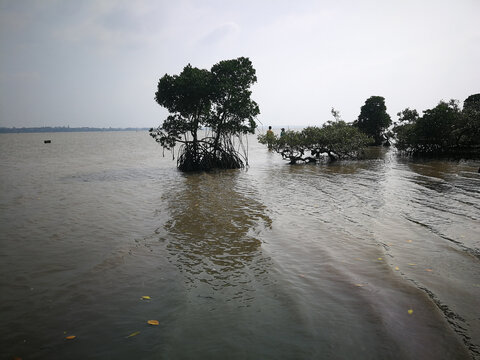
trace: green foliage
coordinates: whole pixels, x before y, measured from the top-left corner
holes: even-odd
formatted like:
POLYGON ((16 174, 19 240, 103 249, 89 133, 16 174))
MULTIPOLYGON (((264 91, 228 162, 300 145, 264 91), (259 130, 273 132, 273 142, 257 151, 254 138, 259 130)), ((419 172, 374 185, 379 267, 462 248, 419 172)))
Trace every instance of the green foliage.
POLYGON ((417 121, 419 116, 418 112, 414 109, 412 110, 408 108, 406 108, 406 109, 398 113, 397 114, 398 117, 400 122, 405 124, 408 123, 412 123, 417 121))
POLYGON ((472 146, 479 145, 480 139, 480 94, 475 94, 470 96, 464 101, 464 105, 462 113, 463 115, 462 120, 463 138, 464 142, 469 144, 472 146))
POLYGON ((354 122, 354 126, 358 127, 364 133, 373 138, 373 142, 372 145, 381 145, 385 139, 386 141, 385 132, 391 124, 391 119, 389 115, 386 111, 385 99, 380 96, 372 96, 366 100, 365 104, 361 107, 361 111, 358 119, 354 122))
POLYGON ((179 75, 175 75, 171 76, 167 74, 159 80, 157 91, 155 94, 155 99, 158 104, 164 107, 172 114, 177 114, 182 117, 185 121, 189 120, 192 116, 197 118, 208 113, 211 105, 210 95, 211 75, 209 71, 195 68, 188 64, 179 75))
POLYGON ((319 140, 322 140, 318 143, 330 152, 337 154, 340 158, 357 157, 362 149, 371 141, 368 136, 362 133, 356 128, 341 121, 335 123, 331 123, 321 128, 319 140))
MULTIPOLYGON (((325 154, 331 160, 354 158, 360 157, 363 149, 371 140, 357 128, 342 121, 329 122, 320 127, 308 127, 300 131, 295 131, 289 130, 281 137, 274 136, 273 143, 273 149, 281 154, 284 159, 289 159, 291 164, 299 161, 308 162, 319 161, 323 159, 325 154)), ((268 144, 268 134, 258 136, 258 141, 263 144, 268 144)))
POLYGON ((222 132, 233 133, 253 133, 256 127, 255 118, 260 112, 257 103, 250 98, 251 94, 250 88, 257 80, 254 69, 251 62, 248 58, 237 58, 239 59, 222 61, 212 67, 211 71, 212 77, 212 100, 213 106, 211 114, 205 124, 212 128, 217 134, 222 132))
POLYGON ((400 151, 412 155, 442 155, 469 154, 478 153, 480 144, 480 94, 476 94, 471 96, 465 100, 463 110, 460 110, 457 100, 451 100, 448 102, 441 101, 437 106, 432 109, 428 109, 423 112, 421 118, 415 110, 406 109, 399 113, 399 123, 395 125, 393 129, 396 139, 396 146, 400 151))
POLYGON ((232 138, 237 138, 241 143, 241 135, 248 133, 254 133, 256 127, 255 118, 260 112, 257 103, 250 98, 251 94, 250 88, 257 80, 251 61, 247 58, 241 57, 237 59, 221 61, 209 70, 195 68, 188 64, 179 75, 165 75, 159 80, 155 97, 156 102, 167 109, 171 113, 160 127, 150 130, 150 135, 166 149, 173 149, 178 143, 182 144, 178 161, 179 170, 186 171, 206 170, 214 168, 238 168, 244 166, 242 158, 235 148, 232 138), (207 127, 210 132, 204 139, 198 139, 198 132, 201 127, 207 127))
POLYGON ((466 111, 475 111, 479 112, 480 110, 480 93, 478 94, 470 95, 464 102, 464 106, 463 110, 466 111))

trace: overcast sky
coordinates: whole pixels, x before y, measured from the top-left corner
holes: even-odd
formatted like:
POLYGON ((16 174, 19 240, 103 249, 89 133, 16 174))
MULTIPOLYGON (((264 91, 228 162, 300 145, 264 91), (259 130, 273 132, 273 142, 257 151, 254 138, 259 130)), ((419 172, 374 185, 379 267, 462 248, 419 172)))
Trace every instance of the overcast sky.
POLYGON ((385 96, 387 110, 395 121, 397 112, 407 107, 421 111, 433 107, 441 100, 457 99, 462 102, 469 95, 480 92, 480 0, 474 0, 231 0, 136 0, 132 1, 86 0, 0 0, 0 126, 28 127, 33 126, 148 127, 160 124, 168 113, 153 100, 158 79, 165 74, 178 74, 186 64, 207 69, 219 61, 243 56, 250 57, 259 79, 252 90, 261 112, 258 119, 262 124, 276 126, 319 125, 331 119, 331 107, 338 109, 343 119, 350 122, 356 119, 365 100, 372 95, 385 96))

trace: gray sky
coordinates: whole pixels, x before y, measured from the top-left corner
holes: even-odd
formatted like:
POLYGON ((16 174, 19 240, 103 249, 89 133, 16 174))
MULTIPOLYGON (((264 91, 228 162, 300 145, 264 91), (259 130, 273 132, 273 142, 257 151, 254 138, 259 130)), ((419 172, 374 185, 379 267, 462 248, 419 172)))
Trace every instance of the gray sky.
POLYGON ((334 106, 346 121, 355 121, 366 99, 373 95, 385 96, 388 111, 395 121, 397 112, 407 107, 420 111, 433 107, 441 100, 457 99, 462 102, 469 95, 480 92, 480 0, 310 0, 287 1, 279 0, 145 0, 141 1, 75 0, 0 0, 0 126, 35 126, 148 127, 160 124, 168 113, 153 100, 158 79, 165 74, 178 74, 186 64, 207 69, 219 61, 243 56, 251 58, 259 81, 253 88, 253 97, 260 106, 259 122, 267 126, 319 125, 332 118, 329 110, 334 106))

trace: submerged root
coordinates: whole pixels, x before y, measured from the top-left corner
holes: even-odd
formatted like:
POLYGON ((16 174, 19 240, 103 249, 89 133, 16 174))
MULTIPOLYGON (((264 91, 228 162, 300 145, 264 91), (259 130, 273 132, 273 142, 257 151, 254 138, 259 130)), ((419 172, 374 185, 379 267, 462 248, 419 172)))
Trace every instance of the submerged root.
POLYGON ((211 143, 207 142, 203 142, 194 145, 190 143, 183 145, 180 149, 177 164, 178 168, 183 172, 202 171, 208 171, 214 169, 236 169, 245 167, 244 158, 234 148, 231 144, 223 144, 215 149, 211 143))

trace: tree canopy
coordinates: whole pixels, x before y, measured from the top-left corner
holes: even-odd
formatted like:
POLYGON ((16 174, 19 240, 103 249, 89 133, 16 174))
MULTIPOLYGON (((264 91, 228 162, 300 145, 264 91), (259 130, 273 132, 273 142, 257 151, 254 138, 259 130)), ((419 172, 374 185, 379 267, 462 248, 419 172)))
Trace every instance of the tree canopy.
POLYGON ((398 113, 399 121, 393 129, 396 139, 396 146, 400 151, 410 155, 474 155, 480 153, 480 93, 468 97, 464 102, 463 110, 461 111, 458 100, 442 101, 434 108, 423 111, 423 116, 419 116, 418 112, 408 108, 398 113))
POLYGON ((475 111, 480 112, 480 93, 478 94, 470 95, 464 102, 463 112, 464 111, 475 111))
POLYGON ((385 133, 388 128, 391 124, 391 119, 389 115, 386 111, 387 110, 384 97, 378 96, 372 96, 366 100, 364 105, 361 108, 360 114, 354 124, 360 130, 373 139, 372 145, 381 145, 384 140, 386 140, 385 133))
POLYGON ((257 80, 254 69, 250 60, 244 56, 236 59, 220 61, 209 70, 195 68, 188 64, 179 75, 165 75, 159 80, 155 97, 156 102, 167 109, 170 114, 157 129, 151 129, 150 134, 166 149, 172 149, 180 142, 178 162, 179 169, 183 171, 209 170, 215 168, 236 168, 243 167, 247 157, 236 150, 235 140, 241 142, 241 135, 248 133, 254 133, 256 127, 255 118, 260 112, 257 103, 251 99, 251 93, 250 88, 257 80), (208 129, 206 136, 199 140, 198 133, 202 127, 208 129))
POLYGON ((300 131, 287 130, 283 136, 278 136, 269 134, 259 135, 258 139, 260 143, 265 144, 270 143, 273 150, 281 154, 284 159, 289 160, 292 165, 300 161, 305 162, 316 162, 326 158, 331 161, 339 159, 351 159, 360 157, 363 149, 372 140, 359 130, 359 129, 340 120, 333 122, 329 121, 321 127, 308 127, 300 131))

